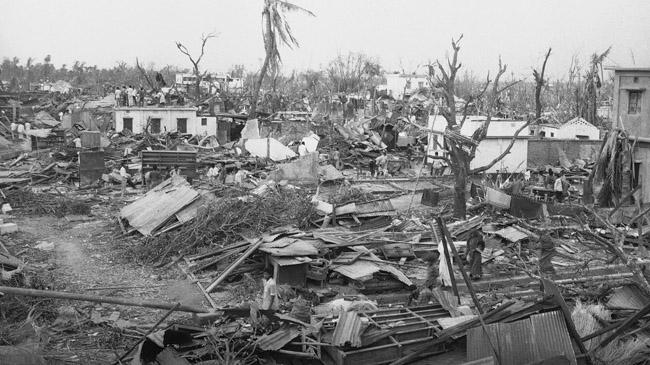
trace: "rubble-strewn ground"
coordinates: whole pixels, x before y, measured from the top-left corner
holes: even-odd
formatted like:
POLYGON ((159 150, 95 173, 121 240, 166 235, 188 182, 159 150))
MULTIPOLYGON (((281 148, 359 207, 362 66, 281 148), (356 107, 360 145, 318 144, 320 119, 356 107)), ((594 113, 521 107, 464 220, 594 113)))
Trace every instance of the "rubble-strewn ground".
MULTIPOLYGON (((120 238, 121 233, 113 220, 101 216, 87 217, 83 216, 60 218, 46 217, 28 217, 17 220, 21 231, 4 240, 8 248, 14 252, 21 252, 28 263, 33 263, 37 272, 47 272, 52 281, 47 283, 48 288, 78 293, 156 300, 199 306, 203 305, 204 298, 196 286, 186 279, 180 270, 173 267, 164 270, 136 264, 124 256, 123 247, 128 241, 120 238)), ((44 351, 60 359, 74 360, 86 364, 102 364, 114 361, 116 352, 121 354, 137 335, 157 321, 166 311, 146 308, 121 306, 108 304, 100 305, 84 302, 73 302, 57 301, 48 303, 53 311, 72 305, 78 313, 75 319, 71 320, 67 330, 52 335, 44 351), (120 323, 113 320, 99 328, 87 321, 92 311, 107 317, 118 311, 120 323)), ((187 321, 190 315, 175 313, 170 317, 170 321, 187 321)), ((36 307, 37 312, 44 309, 36 307)))

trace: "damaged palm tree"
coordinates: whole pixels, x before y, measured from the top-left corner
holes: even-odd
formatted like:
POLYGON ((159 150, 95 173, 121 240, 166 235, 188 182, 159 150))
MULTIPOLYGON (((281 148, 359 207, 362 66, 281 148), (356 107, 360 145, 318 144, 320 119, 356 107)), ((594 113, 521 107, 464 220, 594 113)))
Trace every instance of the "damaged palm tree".
POLYGON ((438 61, 436 66, 442 76, 435 76, 435 66, 430 67, 430 81, 432 88, 441 94, 444 102, 440 105, 440 114, 447 120, 447 127, 445 133, 445 140, 450 157, 432 157, 446 161, 455 176, 455 182, 454 217, 464 218, 466 214, 466 187, 468 175, 485 172, 510 153, 518 135, 530 124, 530 120, 522 125, 514 134, 509 144, 500 155, 484 166, 471 169, 470 164, 476 155, 477 149, 481 141, 486 138, 488 128, 492 120, 501 93, 518 82, 511 83, 501 88, 499 86, 500 79, 508 67, 499 60, 499 69, 493 81, 488 74, 485 84, 478 93, 467 98, 463 109, 461 118, 457 118, 455 84, 457 72, 462 66, 458 59, 459 48, 462 35, 456 40, 452 40, 453 57, 447 60, 447 69, 438 61), (470 138, 461 135, 460 130, 467 119, 470 104, 476 100, 484 97, 485 94, 486 100, 486 119, 470 138))
POLYGON ((594 168, 592 171, 594 182, 599 183, 601 180, 603 184, 598 194, 598 202, 601 207, 611 207, 618 204, 622 193, 623 179, 623 168, 628 161, 632 150, 626 132, 621 130, 612 130, 604 140, 594 168))
POLYGON ((265 58, 257 80, 256 80, 253 91, 249 116, 251 118, 255 118, 259 94, 264 80, 269 71, 277 71, 281 62, 281 58, 278 47, 280 43, 284 43, 287 47, 291 48, 299 46, 297 39, 293 36, 291 28, 285 17, 285 12, 301 12, 312 16, 316 16, 312 12, 301 7, 285 1, 279 0, 265 0, 262 13, 263 29, 263 36, 265 51, 265 58))

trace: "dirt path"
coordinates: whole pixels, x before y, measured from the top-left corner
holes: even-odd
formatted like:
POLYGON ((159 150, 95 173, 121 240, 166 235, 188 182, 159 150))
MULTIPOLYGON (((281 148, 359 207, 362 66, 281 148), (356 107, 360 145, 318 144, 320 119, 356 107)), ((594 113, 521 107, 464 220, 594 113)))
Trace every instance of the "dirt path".
POLYGON ((174 268, 163 271, 126 262, 123 257, 124 253, 116 250, 111 241, 115 239, 115 228, 110 221, 80 217, 73 219, 46 217, 24 219, 19 223, 20 229, 35 238, 37 244, 51 245, 59 279, 65 282, 69 291, 86 291, 93 288, 129 286, 138 288, 130 289, 110 289, 88 291, 103 295, 118 295, 151 299, 158 299, 171 302, 180 301, 184 304, 199 306, 207 304, 197 287, 182 276, 178 270, 174 268))
MULTIPOLYGON (((174 267, 163 270, 144 265, 138 265, 124 258, 124 250, 114 243, 119 230, 109 219, 101 217, 79 217, 71 219, 48 217, 31 217, 17 219, 22 239, 35 253, 48 255, 48 269, 54 273, 52 287, 70 292, 98 295, 150 300, 171 303, 179 302, 183 304, 208 308, 208 304, 196 285, 185 278, 181 271, 174 267), (116 289, 113 287, 131 287, 116 289), (42 248, 34 251, 37 246, 42 248)), ((97 328, 90 329, 81 326, 71 338, 69 334, 57 334, 51 341, 47 352, 86 364, 103 364, 115 359, 114 353, 123 351, 123 345, 108 344, 104 341, 97 341, 95 347, 89 348, 87 339, 80 341, 73 336, 88 336, 88 332, 96 332, 97 328)), ((55 301, 57 308, 72 307, 89 318, 91 312, 96 312, 106 317, 118 312, 126 331, 135 330, 142 332, 158 320, 166 311, 146 308, 132 307, 76 301, 55 301)), ((191 315, 187 313, 175 313, 167 320, 185 322, 191 320, 191 315)), ((24 258, 28 263, 30 259, 27 254, 24 258)), ((94 326, 91 322, 85 326, 94 326)))

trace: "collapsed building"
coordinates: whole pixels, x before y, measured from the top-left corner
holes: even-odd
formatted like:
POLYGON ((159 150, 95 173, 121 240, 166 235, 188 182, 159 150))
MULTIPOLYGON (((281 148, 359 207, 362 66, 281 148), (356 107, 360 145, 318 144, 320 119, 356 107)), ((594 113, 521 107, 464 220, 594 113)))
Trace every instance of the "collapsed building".
MULTIPOLYGON (((10 209, 0 230, 9 239, 21 233, 11 214, 96 215, 110 201, 117 201, 102 218, 132 247, 139 262, 177 273, 200 292, 204 305, 147 302, 123 297, 91 295, 32 288, 24 280, 0 289, 7 296, 31 296, 163 309, 170 312, 144 332, 128 332, 135 328, 92 309, 82 323, 69 326, 84 331, 92 323, 137 336, 135 346, 120 347, 115 361, 218 364, 227 354, 244 363, 404 364, 425 357, 437 362, 477 364, 588 363, 592 361, 634 363, 648 354, 648 232, 644 161, 647 115, 645 85, 647 70, 616 69, 614 114, 619 121, 603 140, 583 140, 576 133, 576 150, 562 147, 566 140, 538 139, 532 129, 516 134, 527 122, 494 118, 477 149, 476 165, 484 165, 512 144, 510 153, 481 175, 468 180, 467 217, 453 218, 453 175, 429 176, 424 167, 435 157, 447 157, 449 138, 471 139, 486 118, 470 115, 457 134, 451 134, 441 116, 427 116, 427 125, 414 126, 418 119, 371 117, 332 120, 313 113, 289 111, 257 119, 190 106, 111 107, 112 126, 104 127, 82 112, 62 124, 69 137, 34 151, 22 151, 4 162, 0 187, 10 209), (568 181, 566 196, 559 197, 547 173, 549 169, 568 181), (387 150, 386 172, 380 177, 365 173, 383 154, 387 150), (618 161, 616 169, 617 189, 608 185, 608 161, 618 161), (588 203, 589 196, 604 190, 611 206, 588 203), (182 322, 166 320, 175 311, 194 313, 182 322), (278 306, 265 306, 269 294, 278 306), (529 180, 518 179, 525 171, 532 172, 529 180), (94 188, 93 198, 81 194, 94 188)), ((0 254, 3 272, 15 272, 29 257, 13 247, 0 254)), ((34 118, 54 129, 60 122, 50 113, 36 113, 34 118)), ((80 110, 105 108, 103 99, 80 110)))

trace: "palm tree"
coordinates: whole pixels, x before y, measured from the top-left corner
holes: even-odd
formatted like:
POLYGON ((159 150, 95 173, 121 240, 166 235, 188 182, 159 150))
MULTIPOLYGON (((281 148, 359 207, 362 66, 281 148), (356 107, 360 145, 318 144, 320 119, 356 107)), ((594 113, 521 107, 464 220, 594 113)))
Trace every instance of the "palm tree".
POLYGON ((254 87, 251 103, 249 118, 254 118, 256 114, 256 108, 260 90, 265 77, 269 71, 269 69, 276 70, 281 62, 281 59, 278 46, 280 42, 291 48, 299 46, 298 42, 292 33, 291 28, 286 19, 285 12, 301 12, 312 16, 316 16, 312 12, 301 7, 282 0, 264 0, 264 6, 262 14, 263 30, 263 36, 265 51, 265 58, 258 78, 254 87))

